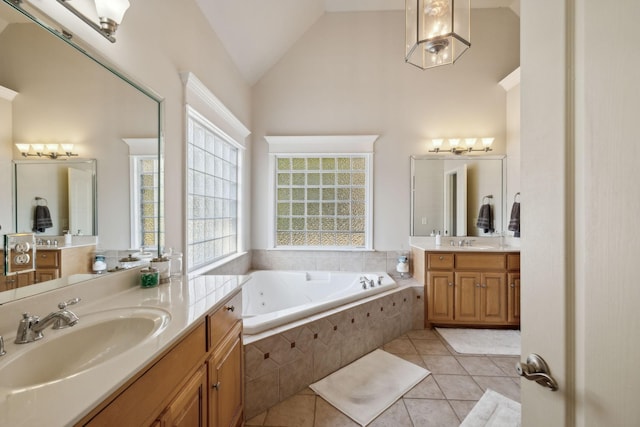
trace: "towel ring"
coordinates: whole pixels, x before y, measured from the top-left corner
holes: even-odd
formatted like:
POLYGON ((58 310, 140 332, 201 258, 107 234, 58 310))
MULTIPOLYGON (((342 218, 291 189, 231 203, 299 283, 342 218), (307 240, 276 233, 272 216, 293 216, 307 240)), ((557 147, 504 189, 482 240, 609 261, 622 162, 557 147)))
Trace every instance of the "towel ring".
POLYGON ((514 196, 514 202, 518 202, 519 200, 518 201, 520 194, 520 192, 517 192, 514 196))
POLYGON ((47 206, 48 202, 47 199, 42 197, 36 196, 35 198, 37 206, 38 205, 43 206, 47 206), (42 203, 43 201, 43 205, 42 203))
POLYGON ((487 195, 483 197, 482 202, 483 204, 487 203, 485 201, 485 199, 493 199, 493 195, 487 195))

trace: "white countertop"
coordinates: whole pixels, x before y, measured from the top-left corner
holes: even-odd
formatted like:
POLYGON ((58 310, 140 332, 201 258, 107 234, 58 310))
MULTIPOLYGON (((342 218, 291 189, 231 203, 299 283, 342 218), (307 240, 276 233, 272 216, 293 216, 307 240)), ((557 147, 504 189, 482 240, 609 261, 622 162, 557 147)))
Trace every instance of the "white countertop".
POLYGON ((145 289, 138 286, 139 274, 138 269, 132 269, 60 289, 56 291, 4 304, 0 310, 0 332, 4 337, 7 355, 0 357, 0 367, 14 358, 19 357, 21 352, 35 348, 65 330, 46 329, 42 340, 26 344, 14 344, 16 330, 23 311, 43 316, 56 309, 56 303, 78 296, 82 298, 81 302, 69 308, 82 320, 83 315, 114 308, 129 307, 149 307, 160 308, 170 313, 171 319, 166 328, 156 336, 115 357, 70 378, 38 387, 21 390, 13 390, 0 387, 0 426, 58 426, 73 425, 114 392, 142 368, 178 341, 209 312, 218 308, 238 292, 249 276, 202 276, 189 280, 172 279, 171 283, 145 289))
POLYGON ((424 251, 437 252, 520 252, 520 240, 515 238, 495 237, 442 237, 440 246, 435 244, 435 237, 423 236, 418 237, 412 236, 410 239, 410 246, 424 251), (465 243, 464 246, 460 246, 460 241, 471 241, 470 245, 465 243))

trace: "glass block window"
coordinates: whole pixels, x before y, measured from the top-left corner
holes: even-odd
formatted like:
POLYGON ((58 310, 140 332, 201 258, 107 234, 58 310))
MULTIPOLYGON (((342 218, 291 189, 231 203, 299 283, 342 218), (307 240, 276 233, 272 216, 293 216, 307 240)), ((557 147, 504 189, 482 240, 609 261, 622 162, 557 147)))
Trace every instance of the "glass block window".
POLYGON ((227 136, 204 118, 189 109, 188 120, 187 154, 187 261, 190 272, 236 253, 238 249, 238 197, 239 155, 237 145, 227 136))
POLYGON ((368 247, 370 238, 369 226, 370 222, 369 195, 369 156, 365 154, 351 154, 291 155, 277 154, 275 158, 275 247, 284 248, 306 248, 312 247, 325 248, 361 249, 368 247))
POLYGON ((159 160, 157 156, 136 155, 131 158, 132 172, 133 197, 134 215, 134 233, 132 233, 132 248, 156 248, 162 244, 163 224, 159 209, 161 193, 159 180, 163 175, 161 169, 159 160))

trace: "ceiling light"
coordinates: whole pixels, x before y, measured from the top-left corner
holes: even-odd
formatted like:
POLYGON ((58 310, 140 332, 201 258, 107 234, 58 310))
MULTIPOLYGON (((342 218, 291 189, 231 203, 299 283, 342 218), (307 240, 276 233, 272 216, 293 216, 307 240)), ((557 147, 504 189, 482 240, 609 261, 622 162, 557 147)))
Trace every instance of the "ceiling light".
POLYGON ((405 0, 406 29, 405 36, 405 61, 419 68, 424 69, 454 63, 470 46, 470 0, 405 0))

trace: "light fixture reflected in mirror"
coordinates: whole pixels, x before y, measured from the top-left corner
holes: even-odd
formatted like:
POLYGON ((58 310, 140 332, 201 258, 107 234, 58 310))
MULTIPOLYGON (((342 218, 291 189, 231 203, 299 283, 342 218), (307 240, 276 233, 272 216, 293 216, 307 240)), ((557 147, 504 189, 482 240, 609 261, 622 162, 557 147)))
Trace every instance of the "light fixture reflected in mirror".
POLYGON ((456 138, 448 139, 449 149, 443 149, 443 143, 444 139, 432 139, 432 148, 428 152, 437 153, 450 153, 458 155, 471 152, 487 152, 492 151, 491 147, 494 140, 492 137, 480 138, 482 144, 482 148, 474 148, 479 138, 456 138), (462 140, 464 140, 464 147, 459 146, 462 140))
POLYGON ((78 154, 73 152, 73 144, 68 143, 56 144, 34 144, 16 143, 15 145, 23 157, 34 157, 56 159, 63 159, 78 156, 78 154), (62 153, 58 152, 61 147, 62 153))
POLYGON ((86 16, 81 12, 70 4, 71 0, 57 0, 57 2, 63 6, 84 22, 114 44, 116 40, 114 35, 123 18, 126 11, 130 5, 129 0, 94 0, 98 17, 101 23, 98 24, 86 16))
POLYGON ((454 63, 470 46, 470 0, 405 0, 406 27, 405 36, 405 61, 408 63, 424 70, 433 67, 454 63))

